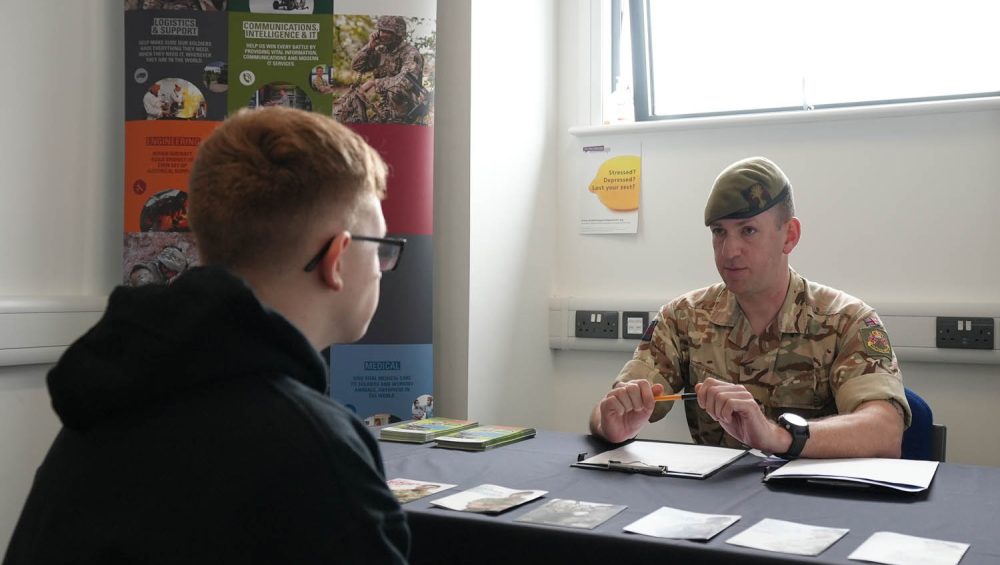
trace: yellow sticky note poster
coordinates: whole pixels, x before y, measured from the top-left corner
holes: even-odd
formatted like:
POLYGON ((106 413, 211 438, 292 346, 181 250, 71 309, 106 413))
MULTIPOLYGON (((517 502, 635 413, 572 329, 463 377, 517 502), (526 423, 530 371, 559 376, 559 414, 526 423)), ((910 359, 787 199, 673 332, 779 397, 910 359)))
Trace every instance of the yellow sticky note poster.
POLYGON ((618 142, 614 148, 608 145, 584 145, 581 171, 585 177, 581 183, 586 189, 580 196, 580 234, 637 234, 638 214, 640 203, 641 173, 641 147, 639 142, 618 142))
POLYGON ((641 158, 637 155, 621 155, 605 160, 601 165, 594 178, 589 185, 588 190, 596 196, 604 206, 613 211, 633 211, 639 209, 639 187, 641 158))

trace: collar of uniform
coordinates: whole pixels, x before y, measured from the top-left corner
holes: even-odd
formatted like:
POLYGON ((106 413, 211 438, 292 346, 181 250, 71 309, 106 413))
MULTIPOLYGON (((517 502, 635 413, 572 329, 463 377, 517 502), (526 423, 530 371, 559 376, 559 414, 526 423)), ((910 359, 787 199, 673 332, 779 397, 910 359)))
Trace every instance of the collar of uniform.
MULTIPOLYGON (((753 335, 753 331, 742 311, 735 296, 728 288, 724 288, 716 300, 710 315, 710 320, 712 324, 733 328, 728 340, 741 347, 745 347, 753 335)), ((796 325, 796 320, 800 317, 806 287, 804 279, 797 273, 789 267, 790 277, 789 284, 784 301, 776 317, 779 333, 802 333, 796 325)))
POLYGON ((803 277, 789 267, 790 275, 790 280, 788 290, 784 301, 777 316, 777 322, 780 333, 802 333, 802 328, 798 327, 796 323, 801 317, 806 301, 806 283, 803 277))

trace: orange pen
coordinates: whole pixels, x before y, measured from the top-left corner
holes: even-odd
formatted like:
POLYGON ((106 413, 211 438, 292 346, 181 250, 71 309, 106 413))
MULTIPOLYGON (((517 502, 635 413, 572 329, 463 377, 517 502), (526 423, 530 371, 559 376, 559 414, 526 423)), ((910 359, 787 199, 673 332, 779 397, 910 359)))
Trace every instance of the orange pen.
POLYGON ((689 392, 685 393, 682 393, 666 395, 655 396, 653 400, 659 402, 662 401, 668 401, 689 400, 697 398, 697 394, 693 392, 689 392))

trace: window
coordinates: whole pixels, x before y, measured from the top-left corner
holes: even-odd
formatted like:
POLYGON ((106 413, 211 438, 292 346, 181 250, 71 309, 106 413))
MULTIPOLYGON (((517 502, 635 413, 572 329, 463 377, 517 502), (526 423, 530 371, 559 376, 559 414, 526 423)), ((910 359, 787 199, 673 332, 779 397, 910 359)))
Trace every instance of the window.
POLYGON ((813 0, 612 0, 612 83, 618 92, 633 90, 636 120, 651 120, 728 114, 803 110, 850 106, 992 96, 1000 95, 1000 65, 996 64, 995 26, 1000 17, 1000 4, 990 0, 844 0, 836 2, 813 0))

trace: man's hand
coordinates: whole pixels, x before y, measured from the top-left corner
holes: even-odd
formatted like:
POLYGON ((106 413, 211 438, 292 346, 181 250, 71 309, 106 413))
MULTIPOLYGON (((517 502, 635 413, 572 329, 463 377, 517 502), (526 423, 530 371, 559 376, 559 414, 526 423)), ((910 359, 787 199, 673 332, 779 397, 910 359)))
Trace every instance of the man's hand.
POLYGON ((725 431, 744 444, 768 453, 784 453, 791 444, 791 435, 766 417, 752 395, 744 386, 725 382, 713 378, 709 378, 695 386, 699 404, 714 420, 718 421, 725 431))
POLYGON ((363 83, 360 88, 363 93, 366 94, 375 87, 375 82, 372 78, 363 83))
POLYGON ((374 48, 379 42, 379 32, 376 30, 370 34, 369 39, 367 45, 368 48, 374 48))
POLYGON ((662 394, 664 388, 662 384, 652 384, 645 379, 619 383, 602 399, 595 409, 591 421, 591 431, 610 442, 619 443, 635 436, 649 420, 655 406, 654 396, 662 394))

